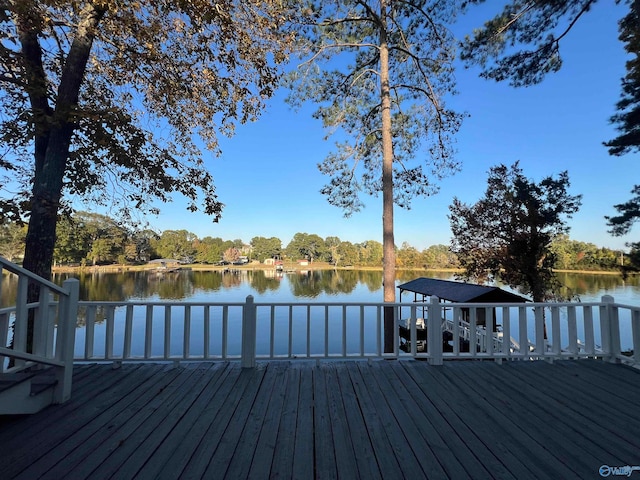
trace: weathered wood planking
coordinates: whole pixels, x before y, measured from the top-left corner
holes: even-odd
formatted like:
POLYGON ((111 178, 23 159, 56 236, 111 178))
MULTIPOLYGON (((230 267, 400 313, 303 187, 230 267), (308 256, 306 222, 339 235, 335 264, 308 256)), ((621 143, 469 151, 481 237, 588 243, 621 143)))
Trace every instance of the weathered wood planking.
POLYGON ((297 361, 262 362, 254 369, 241 369, 239 363, 127 364, 116 370, 109 365, 76 366, 72 400, 30 416, 0 418, 0 479, 80 479, 297 478, 431 478, 435 479, 494 478, 506 479, 597 478, 599 466, 640 465, 640 371, 593 360, 554 362, 448 362, 436 367, 417 361, 330 362, 297 361))

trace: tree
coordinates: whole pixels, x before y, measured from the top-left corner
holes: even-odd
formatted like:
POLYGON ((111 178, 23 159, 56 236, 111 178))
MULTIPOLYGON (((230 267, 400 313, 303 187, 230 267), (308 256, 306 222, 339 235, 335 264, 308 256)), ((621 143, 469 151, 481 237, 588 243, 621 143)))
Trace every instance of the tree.
POLYGON ((206 263, 213 264, 221 261, 223 252, 223 240, 218 237, 214 238, 207 236, 200 240, 196 240, 194 244, 196 252, 195 255, 195 261, 201 263, 206 263))
MULTIPOLYGON (((632 191, 634 197, 630 200, 622 204, 615 205, 614 208, 618 211, 619 215, 611 217, 606 217, 611 228, 610 232, 615 236, 620 236, 629 233, 634 223, 640 219, 640 185, 635 185, 632 191)), ((627 268, 623 268, 623 273, 630 271, 640 271, 640 242, 635 242, 627 245, 631 247, 630 259, 632 264, 627 268)))
MULTIPOLYGON (((309 0, 304 2, 306 21, 299 31, 310 55, 290 79, 295 88, 289 100, 295 107, 309 99, 321 104, 313 115, 332 131, 342 128, 344 141, 318 166, 321 172, 332 178, 321 191, 332 205, 342 208, 347 216, 362 209, 361 193, 383 196, 383 286, 385 302, 395 302, 395 254, 393 212, 394 203, 409 209, 412 197, 430 195, 437 191, 437 180, 457 169, 449 137, 459 129, 461 116, 445 107, 443 97, 454 90, 453 63, 455 56, 454 40, 446 25, 455 14, 458 2, 450 0, 351 0, 341 1, 309 0)), ((385 352, 393 348, 394 332, 393 309, 388 307, 385 311, 385 352)))
MULTIPOLYGON (((563 66, 560 51, 561 42, 583 15, 587 14, 598 0, 572 0, 556 1, 548 0, 533 2, 518 0, 510 0, 499 14, 485 23, 483 28, 475 30, 473 35, 466 38, 462 45, 461 58, 468 64, 479 64, 482 68, 482 77, 499 81, 508 81, 513 87, 528 86, 541 82, 548 73, 556 72, 563 66), (514 49, 514 45, 523 49, 514 49)), ((640 149, 640 0, 616 0, 616 2, 629 4, 629 13, 619 21, 619 40, 625 44, 625 49, 632 57, 626 64, 627 73, 622 80, 622 97, 616 106, 618 113, 609 118, 612 123, 617 124, 620 136, 605 143, 611 155, 620 155, 640 149)), ((462 5, 481 4, 487 0, 468 0, 462 5)))
POLYGON ((630 232, 633 225, 636 221, 640 220, 640 185, 635 185, 631 192, 634 196, 632 199, 624 203, 615 205, 614 208, 618 211, 619 215, 611 217, 606 217, 608 224, 611 228, 610 233, 615 236, 619 236, 624 235, 630 232))
POLYGON ((237 248, 233 247, 230 247, 223 252, 223 260, 230 263, 233 263, 239 260, 240 256, 240 252, 237 248))
MULTIPOLYGON (((590 10, 597 0, 535 1, 511 0, 504 7, 503 11, 466 39, 462 46, 461 58, 469 64, 479 64, 483 69, 481 76, 499 81, 508 80, 512 86, 528 86, 541 82, 548 73, 558 71, 562 64, 560 53, 560 43, 580 18, 590 10), (514 49, 514 45, 524 46, 522 50, 514 49)), ((616 3, 629 4, 629 13, 619 21, 619 38, 625 45, 625 50, 632 56, 626 63, 627 73, 621 82, 622 86, 621 98, 616 105, 617 113, 610 117, 610 121, 615 125, 620 135, 603 144, 608 147, 609 154, 618 156, 640 150, 640 0, 616 0, 616 3)), ((485 0, 467 0, 463 5, 484 3, 485 0)))
POLYGON ((72 217, 77 228, 77 232, 84 240, 86 253, 85 259, 89 261, 94 265, 98 263, 116 262, 120 256, 124 255, 124 250, 128 234, 127 230, 115 220, 107 216, 90 212, 78 212, 72 217))
POLYGON ((415 267, 420 266, 421 254, 416 248, 412 246, 407 242, 403 242, 403 243, 397 253, 398 264, 403 267, 415 267))
POLYGON ((73 217, 65 215, 58 220, 56 232, 56 241, 54 249, 54 261, 57 263, 80 263, 86 258, 90 247, 88 235, 82 226, 77 223, 73 217))
POLYGON ((373 240, 369 240, 359 244, 360 254, 360 263, 367 266, 379 266, 381 262, 383 255, 383 246, 380 242, 373 240))
POLYGON ((358 247, 350 242, 346 241, 342 241, 337 248, 336 255, 340 260, 341 264, 347 266, 352 266, 359 263, 358 251, 358 247))
POLYGON ((264 238, 266 237, 253 237, 250 243, 252 250, 252 258, 262 262, 269 258, 275 258, 281 255, 282 249, 282 243, 280 239, 276 237, 264 238))
POLYGON ((23 256, 26 231, 23 225, 17 222, 7 221, 0 225, 0 255, 6 258, 10 261, 15 261, 19 259, 23 256))
POLYGON ((291 258, 297 258, 301 257, 307 259, 312 263, 316 259, 322 256, 326 252, 326 248, 324 240, 319 235, 315 234, 299 233, 296 233, 286 248, 287 255, 291 258))
POLYGON ((135 250, 134 261, 139 262, 149 262, 156 254, 152 246, 153 242, 158 240, 159 238, 158 234, 154 231, 150 229, 144 229, 140 230, 137 230, 132 233, 130 241, 135 245, 135 250))
POLYGON ((452 252, 450 246, 438 244, 440 245, 432 245, 422 252, 422 257, 426 268, 457 268, 459 265, 456 255, 452 252))
POLYGON ((449 217, 453 234, 452 247, 464 269, 463 279, 493 280, 499 277, 502 281, 526 294, 530 294, 534 302, 545 301, 558 292, 558 286, 552 269, 555 264, 555 256, 551 249, 551 243, 556 236, 569 231, 566 220, 580 208, 581 195, 572 196, 567 191, 570 184, 567 172, 562 172, 557 178, 547 177, 537 183, 526 178, 517 162, 510 167, 499 165, 490 169, 485 196, 474 205, 469 206, 454 198, 449 217))
POLYGON ((341 260, 341 257, 339 253, 339 247, 342 243, 338 236, 329 236, 325 238, 325 246, 327 250, 327 261, 335 266, 337 266, 341 260))
POLYGON ((617 125, 617 129, 620 133, 618 137, 605 143, 611 155, 621 155, 640 150, 640 0, 631 0, 630 5, 630 11, 619 23, 620 34, 619 38, 625 45, 625 50, 633 57, 626 62, 627 73, 621 81, 622 85, 621 98, 616 105, 617 113, 610 118, 611 122, 617 125))
POLYGON ((155 246, 157 253, 164 258, 173 259, 190 262, 197 251, 194 244, 197 239, 196 235, 183 229, 184 230, 165 230, 160 236, 155 246))
MULTIPOLYGON (((517 87, 534 85, 541 82, 549 72, 557 72, 562 66, 560 47, 561 42, 582 15, 587 13, 597 0, 545 0, 533 2, 521 0, 509 0, 495 17, 485 23, 483 27, 475 30, 472 36, 467 36, 461 46, 461 59, 468 64, 476 64, 482 67, 481 77, 498 81, 509 81, 510 85, 517 87), (521 46, 521 50, 512 47, 521 46)), ((465 0, 462 7, 483 3, 487 0, 465 0)))
POLYGON ((281 0, 193 0, 186 2, 93 0, 69 2, 58 0, 7 0, 0 10, 0 107, 4 115, 0 121, 4 151, 0 161, 0 169, 10 175, 19 193, 0 200, 0 216, 29 217, 24 267, 48 279, 50 275, 59 207, 70 208, 64 197, 69 194, 101 205, 111 198, 125 219, 135 208, 154 212, 153 200, 167 201, 175 191, 190 199, 189 210, 197 210, 197 199, 203 199, 203 210, 217 221, 223 206, 216 196, 213 181, 191 136, 196 131, 211 151, 218 152, 216 134, 232 134, 235 123, 254 119, 274 90, 278 75, 278 64, 285 60, 289 36, 277 33, 283 21, 281 0))

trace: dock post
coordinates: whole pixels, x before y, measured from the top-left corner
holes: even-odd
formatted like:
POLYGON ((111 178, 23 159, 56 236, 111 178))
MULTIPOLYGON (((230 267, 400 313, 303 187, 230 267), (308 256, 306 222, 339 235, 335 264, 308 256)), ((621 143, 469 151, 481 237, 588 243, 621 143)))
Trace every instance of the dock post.
POLYGON ((242 368, 254 368, 256 364, 256 308, 254 304, 254 297, 250 295, 246 297, 246 302, 243 307, 242 324, 242 340, 241 363, 242 368))
POLYGON ((432 365, 443 365, 442 324, 442 313, 439 298, 435 296, 431 296, 430 304, 428 310, 427 337, 428 346, 429 362, 432 365))

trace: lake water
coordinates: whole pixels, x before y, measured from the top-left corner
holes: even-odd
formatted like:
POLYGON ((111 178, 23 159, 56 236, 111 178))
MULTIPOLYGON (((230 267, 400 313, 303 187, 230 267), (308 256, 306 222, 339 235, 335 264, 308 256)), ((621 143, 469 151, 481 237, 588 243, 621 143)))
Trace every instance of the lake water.
MULTIPOLYGON (((357 270, 313 270, 282 274, 267 270, 240 270, 233 272, 185 270, 178 272, 161 275, 148 272, 88 273, 77 275, 56 275, 53 280, 60 285, 68 276, 76 276, 81 282, 81 300, 109 301, 138 300, 175 300, 241 302, 249 295, 253 295, 256 302, 287 302, 304 301, 333 302, 382 302, 382 272, 357 270)), ((640 305, 640 276, 633 276, 625 280, 619 275, 560 273, 558 278, 566 288, 565 293, 583 302, 599 301, 603 295, 612 295, 618 303, 640 305)), ((454 279, 452 272, 425 271, 398 271, 396 285, 422 276, 444 279, 454 279)), ((11 286, 3 289, 3 295, 8 294, 11 286)))
MULTIPOLYGON (((81 285, 80 299, 92 301, 155 300, 172 300, 242 302, 249 295, 253 295, 256 302, 292 302, 299 301, 338 302, 382 302, 382 272, 358 270, 312 270, 281 274, 268 270, 242 270, 226 272, 212 271, 183 270, 178 272, 161 275, 149 272, 131 272, 109 273, 101 272, 54 275, 53 281, 59 285, 68 277, 78 277, 81 285)), ((611 295, 619 303, 640 305, 640 276, 632 276, 625 280, 618 274, 605 274, 559 273, 559 279, 565 287, 565 293, 583 302, 599 301, 603 295, 611 295)), ((398 271, 396 285, 422 276, 454 280, 452 272, 420 271, 398 271)), ((7 306, 15 296, 17 282, 14 277, 10 277, 3 283, 0 299, 1 306, 7 306)))

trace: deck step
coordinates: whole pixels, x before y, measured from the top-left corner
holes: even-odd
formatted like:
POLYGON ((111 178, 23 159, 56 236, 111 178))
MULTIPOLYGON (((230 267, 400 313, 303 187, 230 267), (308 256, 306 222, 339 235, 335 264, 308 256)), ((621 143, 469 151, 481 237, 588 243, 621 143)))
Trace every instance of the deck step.
POLYGON ((52 404, 54 396, 54 388, 57 383, 52 369, 47 369, 28 372, 24 372, 9 374, 0 374, 0 415, 25 414, 30 414, 35 413, 52 404))

